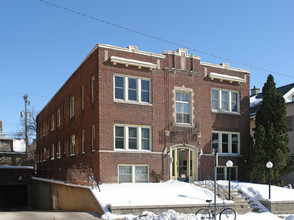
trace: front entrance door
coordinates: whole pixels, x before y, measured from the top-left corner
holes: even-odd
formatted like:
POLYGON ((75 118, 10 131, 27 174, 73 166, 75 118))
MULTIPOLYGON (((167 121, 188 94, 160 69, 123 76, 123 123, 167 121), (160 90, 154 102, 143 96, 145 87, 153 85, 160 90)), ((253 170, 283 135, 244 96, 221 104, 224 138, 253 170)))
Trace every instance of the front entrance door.
POLYGON ((172 155, 171 173, 172 179, 186 182, 195 180, 194 179, 194 167, 196 163, 195 164, 194 157, 194 150, 189 148, 183 147, 178 147, 180 148, 176 148, 172 149, 172 155))
POLYGON ((178 180, 187 182, 189 180, 188 177, 189 177, 188 172, 188 163, 189 159, 188 150, 184 150, 179 149, 178 152, 178 172, 177 174, 178 178, 177 178, 178 180))

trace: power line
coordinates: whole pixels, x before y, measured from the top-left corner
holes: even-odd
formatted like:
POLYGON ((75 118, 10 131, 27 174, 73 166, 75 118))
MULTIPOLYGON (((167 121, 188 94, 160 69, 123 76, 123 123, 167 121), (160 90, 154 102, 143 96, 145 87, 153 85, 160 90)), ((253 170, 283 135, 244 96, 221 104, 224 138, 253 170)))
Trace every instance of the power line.
POLYGON ((75 14, 94 20, 125 30, 143 36, 163 42, 169 44, 177 46, 181 48, 185 48, 202 54, 223 60, 233 63, 237 64, 261 71, 278 75, 290 78, 294 78, 294 76, 292 76, 273 71, 260 67, 248 64, 228 58, 217 55, 197 49, 175 42, 161 38, 145 33, 120 25, 111 22, 95 17, 76 11, 50 2, 48 2, 44 0, 38 0, 41 2, 46 4, 75 14))
MULTIPOLYGON (((13 95, 22 96, 26 93, 17 92, 5 91, 0 91, 0 96, 1 94, 4 95, 13 95)), ((32 94, 28 94, 29 96, 41 98, 46 98, 46 99, 50 98, 50 97, 38 95, 32 94)))

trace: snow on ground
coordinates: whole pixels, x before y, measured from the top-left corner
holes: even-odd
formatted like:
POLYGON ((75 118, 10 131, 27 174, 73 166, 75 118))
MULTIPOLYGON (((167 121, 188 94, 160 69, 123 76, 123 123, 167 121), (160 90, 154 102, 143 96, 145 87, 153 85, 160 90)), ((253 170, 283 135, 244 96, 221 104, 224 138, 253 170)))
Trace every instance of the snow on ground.
MULTIPOLYGON (((231 182, 231 189, 241 190, 247 194, 249 196, 255 198, 259 200, 265 200, 269 199, 269 186, 264 184, 247 183, 239 182, 231 182)), ((279 187, 271 185, 271 201, 294 201, 294 190, 292 189, 287 188, 283 187, 279 187)), ((228 181, 217 181, 218 184, 224 186, 226 189, 228 186, 228 181)))
MULTIPOLYGON (((189 204, 205 204, 207 199, 213 199, 213 193, 208 190, 203 190, 203 188, 198 187, 193 184, 188 184, 183 182, 175 181, 169 181, 162 183, 145 183, 135 184, 131 183, 117 184, 102 184, 100 187, 101 191, 98 195, 99 200, 102 205, 105 206, 109 204, 117 206, 123 206, 128 205, 132 206, 145 205, 166 205, 189 204)), ((218 202, 222 203, 222 200, 218 200, 218 202)))
MULTIPOLYGON (((205 199, 213 199, 213 193, 210 191, 196 186, 192 183, 187 183, 176 181, 168 181, 163 183, 145 183, 133 184, 129 183, 121 184, 104 184, 100 185, 101 193, 96 188, 93 193, 105 211, 105 214, 101 218, 108 219, 112 219, 123 218, 127 220, 133 220, 137 219, 144 220, 176 220, 180 219, 187 220, 197 219, 193 213, 187 214, 178 213, 173 210, 168 210, 159 215, 149 212, 143 212, 141 216, 127 215, 115 215, 109 212, 107 208, 108 204, 120 206, 156 205, 167 205, 190 204, 206 204, 205 199)), ((249 196, 258 201, 258 199, 268 199, 268 185, 238 182, 231 182, 232 189, 237 189, 241 190, 249 196)), ((294 189, 290 189, 281 187, 271 186, 272 201, 294 200, 294 189)), ((247 219, 254 220, 280 220, 282 219, 272 214, 264 207, 262 207, 265 212, 261 213, 249 213, 237 216, 237 220, 243 220, 247 219)), ((283 215, 285 216, 284 220, 294 220, 294 213, 289 213, 289 215, 283 215)), ((224 187, 227 187, 229 181, 218 181, 218 183, 224 187)), ((218 203, 223 201, 218 199, 218 203)))

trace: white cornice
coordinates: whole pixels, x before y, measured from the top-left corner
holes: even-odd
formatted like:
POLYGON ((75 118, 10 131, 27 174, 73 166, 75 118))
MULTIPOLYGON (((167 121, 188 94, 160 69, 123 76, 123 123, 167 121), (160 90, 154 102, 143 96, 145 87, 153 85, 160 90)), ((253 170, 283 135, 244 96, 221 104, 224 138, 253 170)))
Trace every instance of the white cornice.
POLYGON ((124 64, 126 67, 130 65, 131 66, 137 66, 140 70, 142 67, 149 68, 151 70, 157 68, 157 65, 149 62, 146 62, 132 59, 128 59, 120 57, 115 56, 111 56, 110 59, 110 60, 115 66, 118 62, 120 64, 124 64))
POLYGON ((130 45, 126 48, 119 47, 105 44, 98 44, 98 47, 103 48, 115 50, 126 52, 131 52, 142 55, 155 57, 158 58, 165 58, 165 55, 158 54, 150 52, 149 52, 138 50, 137 46, 134 46, 130 45))
POLYGON ((213 80, 215 79, 219 79, 221 81, 229 81, 230 83, 235 82, 240 83, 238 84, 245 83, 246 80, 239 77, 233 76, 222 74, 212 72, 210 73, 209 74, 209 78, 213 80))
POLYGON ((292 102, 293 100, 292 101, 292 96, 294 93, 294 87, 291 89, 284 95, 283 96, 287 104, 287 102, 292 102), (291 96, 289 99, 288 97, 291 95, 291 96))
POLYGON ((206 66, 214 67, 223 69, 227 69, 229 70, 241 72, 250 73, 250 71, 248 70, 236 68, 230 67, 227 65, 220 65, 214 64, 203 62, 201 60, 200 64, 206 66))

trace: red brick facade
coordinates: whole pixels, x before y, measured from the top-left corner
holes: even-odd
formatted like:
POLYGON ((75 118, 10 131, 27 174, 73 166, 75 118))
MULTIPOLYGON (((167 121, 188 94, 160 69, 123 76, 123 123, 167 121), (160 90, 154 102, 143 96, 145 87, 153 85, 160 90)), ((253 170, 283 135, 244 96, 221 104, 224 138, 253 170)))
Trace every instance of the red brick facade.
POLYGON ((121 166, 132 167, 133 183, 136 178, 134 167, 139 166, 147 167, 147 172, 148 181, 155 181, 159 177, 165 180, 189 176, 188 180, 198 180, 213 176, 213 157, 211 147, 212 131, 220 132, 219 137, 224 133, 223 142, 228 133, 229 144, 233 150, 233 138, 238 137, 238 153, 231 152, 220 154, 219 159, 219 166, 224 166, 228 159, 233 161, 238 170, 240 179, 242 171, 241 162, 243 149, 246 147, 249 135, 249 71, 232 68, 225 64, 217 65, 200 62, 200 58, 192 55, 188 55, 186 50, 181 49, 176 52, 164 51, 162 55, 140 51, 135 47, 121 48, 108 45, 98 44, 73 74, 38 115, 37 120, 37 146, 39 154, 38 172, 40 176, 65 180, 69 167, 85 167, 92 168, 99 182, 121 182, 119 171, 121 166), (230 99, 229 106, 233 106, 231 99, 233 95, 237 95, 237 112, 212 111, 212 88, 219 90, 224 90, 230 99), (149 103, 119 100, 115 98, 116 85, 115 76, 125 81, 122 95, 131 95, 131 84, 130 79, 136 79, 136 93, 139 100, 145 98, 149 94, 149 103), (188 94, 188 113, 180 114, 176 109, 176 92, 188 94), (130 140, 132 126, 137 130, 137 149, 130 151, 131 145, 130 140), (147 148, 143 150, 143 130, 149 134, 147 148), (176 117, 176 111, 182 117, 186 114, 189 122, 179 123, 176 117), (124 131, 123 139, 116 138, 116 125, 124 131), (74 96, 74 116, 70 118, 70 100, 74 96), (138 82, 149 81, 149 90, 143 95, 144 85, 138 82), (118 149, 116 140, 122 140, 127 145, 122 149, 118 149), (91 102, 92 80, 94 80, 93 96, 93 103, 91 102), (82 88, 84 88, 84 109, 82 109, 82 88), (84 130, 84 153, 82 149, 82 130, 84 130), (181 174, 179 170, 181 166, 186 172, 181 174), (60 125, 57 126, 59 118, 57 112, 60 112, 60 125), (74 142, 70 139, 75 134, 74 142), (96 133, 92 135, 93 126, 96 133), (71 144, 74 151, 70 152, 71 144))

